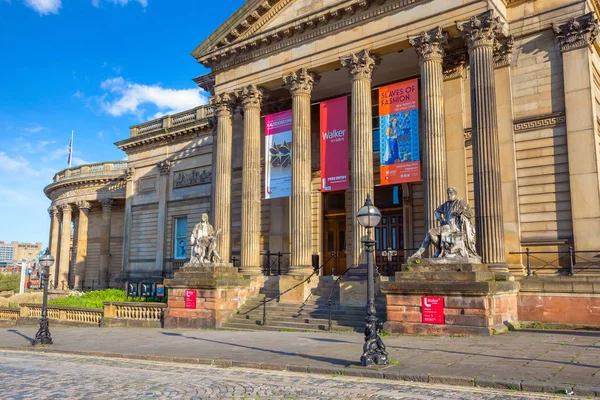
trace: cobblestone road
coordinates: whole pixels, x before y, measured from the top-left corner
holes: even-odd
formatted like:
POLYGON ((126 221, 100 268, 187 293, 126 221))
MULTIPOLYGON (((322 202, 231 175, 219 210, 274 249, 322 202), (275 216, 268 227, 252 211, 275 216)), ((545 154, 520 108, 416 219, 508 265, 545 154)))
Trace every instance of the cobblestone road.
POLYGON ((130 399, 134 398, 261 399, 454 399, 477 400, 508 399, 558 399, 563 397, 553 395, 535 394, 474 388, 464 388, 440 385, 410 383, 338 376, 310 375, 297 373, 230 368, 225 369, 208 366, 176 364, 77 356, 0 351, 0 399, 130 399))

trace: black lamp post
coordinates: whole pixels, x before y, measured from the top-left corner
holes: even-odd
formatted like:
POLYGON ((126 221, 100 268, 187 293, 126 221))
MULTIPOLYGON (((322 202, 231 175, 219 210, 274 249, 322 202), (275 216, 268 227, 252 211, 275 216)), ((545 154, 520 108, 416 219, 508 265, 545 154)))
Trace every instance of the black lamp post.
POLYGON ((376 316, 374 285, 374 265, 373 254, 375 245, 375 241, 370 238, 370 230, 379 224, 381 218, 381 214, 378 208, 373 205, 369 193, 367 196, 364 206, 358 210, 357 217, 358 223, 368 230, 367 238, 361 241, 365 247, 367 262, 367 316, 365 320, 365 342, 361 359, 362 366, 377 365, 388 365, 388 355, 384 344, 379 334, 382 324, 376 316))
POLYGON ((49 321, 47 317, 47 303, 48 289, 49 267, 53 265, 55 260, 53 256, 50 254, 47 248, 45 253, 39 260, 40 266, 42 267, 40 272, 43 288, 43 301, 41 318, 39 322, 40 323, 40 327, 33 342, 34 345, 41 344, 47 345, 49 344, 53 344, 49 328, 49 321))

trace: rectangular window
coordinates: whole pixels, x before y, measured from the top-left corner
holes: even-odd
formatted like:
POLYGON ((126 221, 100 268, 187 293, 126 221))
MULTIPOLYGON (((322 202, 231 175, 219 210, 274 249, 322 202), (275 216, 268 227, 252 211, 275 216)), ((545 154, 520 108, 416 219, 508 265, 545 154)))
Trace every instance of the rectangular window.
POLYGON ((174 255, 174 259, 187 259, 187 217, 181 217, 175 218, 174 231, 174 249, 173 253, 174 255))

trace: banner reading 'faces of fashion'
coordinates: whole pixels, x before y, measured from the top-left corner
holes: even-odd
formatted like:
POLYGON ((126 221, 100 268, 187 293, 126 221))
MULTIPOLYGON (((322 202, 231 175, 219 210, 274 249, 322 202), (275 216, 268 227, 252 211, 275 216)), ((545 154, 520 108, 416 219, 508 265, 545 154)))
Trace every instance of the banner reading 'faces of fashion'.
POLYGON ((380 185, 386 185, 421 181, 420 153, 419 144, 418 79, 411 80, 379 88, 380 132, 380 185))
POLYGON ((341 190, 345 190, 349 188, 348 153, 348 127, 347 104, 347 97, 342 97, 327 101, 320 102, 320 135, 321 175, 321 191, 325 192, 341 190))
POLYGON ((265 199, 291 196, 292 168, 291 169, 292 124, 292 110, 282 112, 265 116, 265 147, 266 151, 265 158, 265 199))

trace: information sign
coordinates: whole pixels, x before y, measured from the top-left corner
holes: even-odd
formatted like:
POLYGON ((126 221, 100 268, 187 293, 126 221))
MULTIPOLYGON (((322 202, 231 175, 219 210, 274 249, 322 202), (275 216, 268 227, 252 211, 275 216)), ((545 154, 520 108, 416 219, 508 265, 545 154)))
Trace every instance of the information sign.
POLYGON ((186 290, 185 293, 185 308, 188 309, 196 309, 196 303, 197 297, 196 299, 197 294, 197 290, 186 290))
POLYGON ((439 296, 422 296, 422 323, 437 324, 445 324, 444 313, 444 301, 443 297, 439 296))

